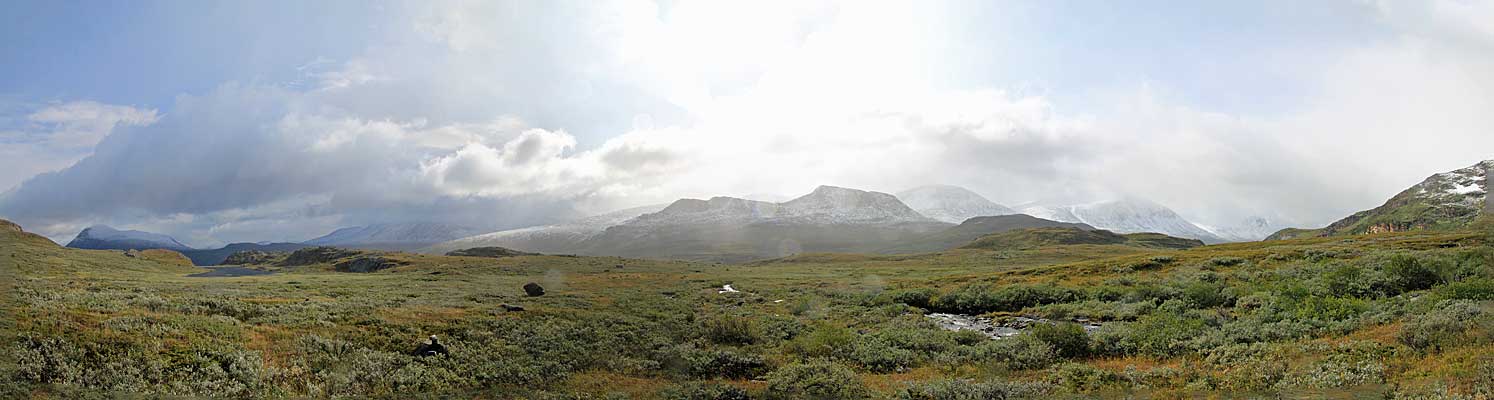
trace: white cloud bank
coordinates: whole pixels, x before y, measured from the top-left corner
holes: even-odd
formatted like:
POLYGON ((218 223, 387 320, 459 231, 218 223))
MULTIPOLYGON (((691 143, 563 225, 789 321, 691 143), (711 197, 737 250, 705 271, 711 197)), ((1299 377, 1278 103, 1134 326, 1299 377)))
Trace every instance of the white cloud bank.
POLYGON ((1277 114, 1239 114, 1191 106, 1151 80, 1094 91, 1089 107, 1069 110, 1047 98, 980 84, 951 85, 945 67, 976 50, 1002 55, 1013 38, 956 36, 947 28, 962 10, 911 3, 774 3, 742 8, 732 4, 687 3, 661 9, 653 3, 473 3, 410 4, 394 11, 410 17, 389 36, 397 38, 352 61, 314 63, 307 88, 229 83, 209 93, 183 96, 163 114, 129 108, 37 112, 59 142, 83 143, 110 131, 89 156, 69 168, 35 177, 0 199, 0 214, 54 237, 69 236, 84 225, 103 222, 176 234, 190 243, 309 238, 341 225, 429 219, 495 228, 517 227, 614 207, 724 194, 804 192, 821 183, 888 191, 929 183, 965 185, 1003 203, 1136 195, 1162 202, 1207 225, 1226 225, 1253 215, 1317 225, 1372 205, 1426 175, 1494 157, 1494 90, 1489 9, 1464 9, 1461 2, 1371 3, 1394 39, 1334 50, 1332 63, 1299 66, 1288 73, 1310 83, 1300 108, 1277 114))

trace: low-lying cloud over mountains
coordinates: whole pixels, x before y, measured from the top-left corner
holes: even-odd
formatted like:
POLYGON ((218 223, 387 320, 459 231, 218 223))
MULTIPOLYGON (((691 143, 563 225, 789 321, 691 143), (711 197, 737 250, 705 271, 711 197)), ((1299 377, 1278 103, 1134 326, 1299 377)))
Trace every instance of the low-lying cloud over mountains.
POLYGON ((368 18, 373 31, 350 57, 284 66, 302 73, 290 83, 233 75, 211 90, 191 88, 166 105, 93 104, 101 113, 74 112, 65 123, 41 111, 89 99, 36 99, 0 121, 0 154, 29 154, 44 142, 17 137, 103 138, 75 164, 26 162, 42 173, 0 195, 0 215, 59 240, 95 223, 170 234, 195 247, 242 241, 310 239, 339 227, 412 222, 452 223, 493 231, 563 221, 599 211, 725 193, 802 193, 824 182, 884 192, 943 181, 992 195, 997 204, 1074 204, 1132 196, 1163 203, 1198 225, 1227 227, 1262 216, 1273 224, 1315 226, 1374 204, 1432 170, 1448 170, 1488 156, 1494 123, 1494 36, 1482 27, 1492 10, 1450 1, 1302 5, 1303 16, 1332 16, 1341 25, 1283 16, 1260 4, 1238 10, 1203 4, 1179 7, 1181 13, 1256 15, 1270 22, 1222 31, 1175 23, 1155 24, 1157 32, 1114 31, 1051 5, 795 3, 767 6, 631 3, 397 3, 368 18), (1095 38, 1078 44, 1031 22, 1095 38), (1122 58, 1107 48, 1149 49, 1122 58))

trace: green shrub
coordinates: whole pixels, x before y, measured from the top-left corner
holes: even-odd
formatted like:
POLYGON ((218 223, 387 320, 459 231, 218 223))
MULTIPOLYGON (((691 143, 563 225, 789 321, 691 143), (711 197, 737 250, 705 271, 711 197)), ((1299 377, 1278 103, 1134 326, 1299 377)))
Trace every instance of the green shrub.
POLYGON ((1245 259, 1238 257, 1216 257, 1208 260, 1208 265, 1219 267, 1227 267, 1240 265, 1246 263, 1245 259))
POLYGON ((1397 254, 1390 257, 1384 269, 1390 281, 1391 287, 1398 293, 1427 289, 1439 283, 1440 278, 1436 271, 1420 258, 1409 254, 1397 254))
POLYGON ((770 373, 767 378, 767 393, 771 398, 780 399, 857 399, 868 398, 870 394, 854 371, 842 365, 826 359, 816 359, 807 362, 791 364, 770 373))
POLYGON ((1193 282, 1183 289, 1183 297, 1188 300, 1191 306, 1195 308, 1211 308, 1231 305, 1234 300, 1225 286, 1221 284, 1205 282, 1193 282))
POLYGON ((1180 354, 1187 349, 1187 342, 1203 333, 1207 326, 1202 319, 1187 317, 1173 313, 1160 311, 1140 319, 1129 327, 1125 340, 1130 348, 1140 353, 1158 356, 1172 356, 1180 354))
POLYGON ((1057 354, 1053 346, 1036 338, 1032 335, 1019 335, 1015 337, 990 341, 977 346, 974 350, 973 358, 977 361, 993 362, 1012 370, 1022 370, 1039 369, 1049 366, 1058 360, 1057 354))
POLYGON ((787 351, 809 358, 818 358, 842 356, 850 352, 857 339, 856 335, 848 329, 827 324, 821 324, 811 331, 795 338, 787 344, 787 351))
POLYGON ((964 380, 945 380, 940 381, 916 383, 898 392, 897 398, 901 400, 999 400, 1033 398, 1050 391, 1048 387, 1040 383, 1017 383, 993 381, 985 382, 975 382, 964 380))
POLYGON ((853 347, 850 358, 870 371, 880 373, 900 371, 905 370, 912 365, 914 356, 913 352, 894 346, 885 339, 872 336, 867 336, 858 341, 853 347))
POLYGON ((888 292, 886 294, 892 302, 905 304, 910 306, 922 308, 931 308, 932 300, 937 292, 931 288, 917 288, 915 289, 905 289, 888 292))
POLYGON ((745 317, 722 316, 713 318, 702 321, 702 329, 706 338, 713 343, 724 344, 750 344, 756 342, 758 337, 758 332, 753 320, 745 317))
POLYGON ((1436 297, 1441 299, 1456 300, 1474 300, 1479 301, 1494 300, 1494 279, 1480 278, 1475 278, 1453 283, 1440 287, 1435 290, 1436 297))
POLYGON ((1439 308, 1431 312, 1413 318, 1405 323, 1397 336, 1397 341, 1416 350, 1438 352, 1446 346, 1452 345, 1465 336, 1465 331, 1474 326, 1484 314, 1475 303, 1468 301, 1448 301, 1442 303, 1439 308))
POLYGON ((1051 346, 1059 357, 1069 358, 1086 357, 1090 351, 1089 336, 1080 325, 1072 323, 1059 323, 1055 324, 1034 324, 1028 332, 1037 339, 1051 346))
POLYGON ((703 378, 713 378, 717 377, 732 378, 751 378, 759 375, 767 370, 767 364, 761 356, 730 349, 715 349, 711 350, 698 350, 686 352, 686 361, 689 374, 694 377, 703 378))
POLYGON ((1056 385, 1077 392, 1088 392, 1097 390, 1107 383, 1118 381, 1118 377, 1113 373, 1086 364, 1076 363, 1068 363, 1061 366, 1051 373, 1049 379, 1056 385))
POLYGON ((983 285, 971 285, 943 295, 935 299, 932 305, 935 310, 968 314, 980 314, 997 311, 1019 311, 1023 308, 1045 304, 1063 303, 1081 300, 1085 294, 1081 291, 1049 285, 1016 285, 1006 286, 996 289, 983 285))

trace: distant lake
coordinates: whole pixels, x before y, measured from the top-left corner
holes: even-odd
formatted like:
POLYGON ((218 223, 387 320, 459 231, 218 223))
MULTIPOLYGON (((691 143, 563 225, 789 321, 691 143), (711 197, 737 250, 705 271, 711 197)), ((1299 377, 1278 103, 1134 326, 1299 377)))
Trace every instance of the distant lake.
POLYGON ((222 266, 218 267, 203 267, 211 270, 210 271, 196 274, 188 275, 188 277, 236 277, 262 275, 272 274, 274 272, 235 266, 222 266))

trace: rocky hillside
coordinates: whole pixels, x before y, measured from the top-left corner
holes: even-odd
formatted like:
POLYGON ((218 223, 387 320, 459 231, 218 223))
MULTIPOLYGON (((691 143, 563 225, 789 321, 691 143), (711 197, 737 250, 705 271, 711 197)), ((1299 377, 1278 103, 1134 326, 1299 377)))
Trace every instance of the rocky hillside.
POLYGON ((965 188, 947 185, 930 185, 907 190, 897 193, 896 197, 913 209, 924 216, 945 222, 958 224, 975 217, 1017 214, 1014 210, 991 201, 965 188))
POLYGON ((133 230, 118 230, 104 225, 98 225, 83 229, 66 247, 85 249, 126 250, 165 249, 179 251, 191 250, 192 248, 167 235, 133 230))
POLYGON ((1402 231, 1424 229, 1442 230, 1465 227, 1490 207, 1487 195, 1489 172, 1494 169, 1494 160, 1488 160, 1457 170, 1435 174, 1397 194, 1382 205, 1373 209, 1361 211, 1319 229, 1284 229, 1273 234, 1268 240, 1402 231))

